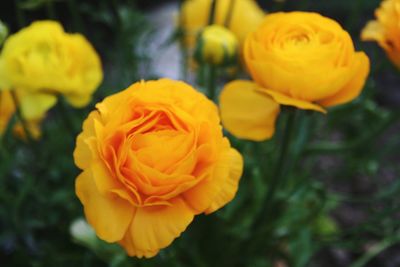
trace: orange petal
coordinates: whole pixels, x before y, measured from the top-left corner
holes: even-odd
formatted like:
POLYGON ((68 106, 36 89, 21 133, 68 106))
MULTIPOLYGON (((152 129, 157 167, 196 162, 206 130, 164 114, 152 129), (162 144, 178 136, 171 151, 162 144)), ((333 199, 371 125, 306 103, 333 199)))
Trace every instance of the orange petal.
POLYGON ((346 103, 358 97, 362 90, 364 86, 369 73, 370 68, 370 64, 369 59, 364 52, 356 52, 356 59, 358 62, 355 67, 357 70, 354 74, 354 78, 337 93, 330 97, 319 101, 319 104, 325 107, 328 107, 346 103))
POLYGON ((258 85, 253 82, 242 80, 237 80, 227 84, 223 89, 220 96, 220 104, 221 116, 224 127, 236 137, 256 141, 260 141, 268 139, 275 133, 275 121, 280 110, 279 105, 268 96, 257 91, 258 85))
POLYGON ((96 135, 94 127, 94 120, 99 118, 99 114, 98 111, 92 111, 84 122, 83 125, 83 131, 78 135, 76 143, 77 143, 73 154, 75 164, 81 169, 89 168, 91 162, 93 159, 93 155, 97 154, 96 151, 92 151, 97 145, 90 145, 91 143, 95 143, 93 139, 96 135))
POLYGON ((369 22, 368 23, 362 31, 361 35, 361 39, 364 41, 376 41, 380 43, 384 43, 385 37, 384 29, 383 27, 378 21, 374 20, 369 22))
POLYGON ((243 169, 243 159, 241 155, 234 149, 230 148, 222 156, 218 165, 217 163, 216 169, 214 175, 216 178, 223 177, 220 191, 214 199, 210 206, 205 212, 207 214, 211 213, 215 211, 224 206, 233 199, 238 189, 238 185, 243 169))
POLYGON ((135 208, 126 201, 115 194, 108 194, 102 195, 98 190, 89 171, 84 171, 77 177, 75 187, 76 193, 83 205, 85 214, 88 221, 93 227, 100 238, 108 242, 115 242, 121 240, 125 234, 132 219, 135 208))
POLYGON ((120 243, 126 250, 130 256, 145 257, 152 257, 160 250, 170 245, 174 239, 180 236, 193 219, 194 215, 193 212, 182 199, 178 198, 171 201, 172 206, 148 207, 138 208, 133 219, 129 229, 124 238, 120 243))
POLYGON ((320 106, 311 102, 303 101, 305 100, 295 99, 281 93, 272 90, 266 89, 260 89, 259 91, 267 94, 272 97, 275 101, 279 103, 279 104, 292 106, 296 107, 300 109, 313 110, 318 111, 326 114, 326 110, 320 106))

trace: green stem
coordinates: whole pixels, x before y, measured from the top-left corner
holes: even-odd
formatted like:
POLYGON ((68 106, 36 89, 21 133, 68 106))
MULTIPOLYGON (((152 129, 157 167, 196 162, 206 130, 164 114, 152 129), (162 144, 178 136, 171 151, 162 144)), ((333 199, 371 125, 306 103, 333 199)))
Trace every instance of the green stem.
POLYGON ((79 10, 76 3, 76 0, 69 0, 67 1, 68 5, 68 8, 73 20, 74 27, 75 31, 77 31, 83 33, 84 31, 83 25, 80 14, 79 15, 79 10))
POLYGON ((232 20, 233 12, 235 5, 236 0, 230 0, 230 1, 226 17, 225 16, 224 26, 227 28, 229 28, 231 20, 232 20))
POLYGON ((59 102, 59 106, 58 104, 59 109, 62 119, 64 126, 66 129, 70 134, 73 138, 76 134, 76 133, 73 120, 71 118, 69 115, 69 112, 63 99, 62 100, 60 96, 59 102))
POLYGON ((215 19, 215 13, 217 2, 217 0, 212 0, 211 4, 209 17, 208 21, 208 25, 210 25, 214 23, 215 19))
POLYGON ((289 170, 284 168, 289 152, 289 148, 290 140, 292 135, 292 131, 295 119, 295 111, 290 110, 287 116, 285 127, 282 138, 282 142, 276 167, 274 171, 270 181, 268 190, 263 202, 263 209, 258 217, 255 221, 255 228, 263 224, 267 219, 269 215, 270 209, 276 194, 278 188, 282 181, 288 173, 289 170))
POLYGON ((362 256, 360 258, 350 265, 350 267, 362 267, 364 266, 372 259, 388 248, 400 242, 400 232, 398 232, 398 233, 392 236, 390 236, 384 239, 379 243, 375 245, 368 251, 362 256))
POLYGON ((15 108, 16 112, 17 119, 19 120, 21 124, 25 135, 29 143, 30 142, 34 140, 34 139, 29 129, 28 123, 27 123, 22 114, 22 112, 20 108, 18 97, 15 91, 16 90, 10 90, 10 91, 15 108))
POLYGON ((46 9, 47 15, 49 19, 56 19, 55 11, 54 7, 53 0, 47 0, 46 3, 46 9))
POLYGON ((19 7, 19 0, 18 0, 16 1, 15 2, 15 7, 16 17, 17 23, 19 28, 23 28, 26 22, 24 14, 22 9, 20 8, 19 7))
POLYGON ((217 67, 211 64, 208 64, 208 76, 207 91, 209 99, 215 101, 216 91, 216 81, 217 67))
POLYGON ((340 153, 349 150, 355 149, 362 146, 371 141, 376 137, 384 132, 388 128, 396 121, 400 119, 400 112, 394 112, 389 115, 386 119, 381 122, 379 126, 372 130, 366 133, 362 136, 354 140, 341 143, 342 144, 334 144, 327 142, 323 142, 309 146, 305 152, 308 153, 340 153))

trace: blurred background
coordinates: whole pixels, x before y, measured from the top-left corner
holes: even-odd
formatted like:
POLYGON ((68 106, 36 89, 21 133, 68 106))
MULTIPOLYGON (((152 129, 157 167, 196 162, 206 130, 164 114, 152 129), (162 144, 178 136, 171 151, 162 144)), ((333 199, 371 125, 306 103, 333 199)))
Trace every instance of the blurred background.
MULTIPOLYGON (((285 247, 295 258, 292 265, 277 260, 272 262, 263 262, 262 255, 278 254, 284 243, 269 243, 270 249, 253 261, 239 259, 240 255, 228 255, 232 260, 228 263, 221 255, 230 242, 247 231, 252 212, 259 206, 259 197, 266 189, 253 169, 251 158, 246 163, 245 177, 249 179, 246 183, 242 182, 237 198, 221 212, 208 216, 201 215, 174 244, 174 248, 169 248, 154 259, 148 260, 131 259, 131 266, 308 266, 337 267, 346 266, 393 267, 400 266, 400 237, 393 238, 400 228, 400 183, 399 179, 400 169, 400 123, 393 121, 383 126, 385 130, 378 138, 364 141, 363 129, 373 127, 400 105, 400 74, 387 59, 383 51, 374 43, 362 43, 359 38, 361 30, 369 20, 374 19, 374 11, 380 4, 380 0, 258 0, 259 5, 267 12, 300 10, 317 12, 336 20, 352 35, 357 50, 365 50, 371 59, 371 74, 363 94, 355 103, 334 109, 323 119, 316 119, 316 139, 335 141, 349 140, 352 149, 325 150, 317 157, 300 161, 301 170, 297 175, 312 176, 313 184, 312 191, 302 192, 308 196, 301 204, 294 199, 278 209, 291 209, 295 217, 318 204, 318 199, 324 198, 324 207, 319 207, 328 216, 316 221, 289 219, 290 225, 280 221, 280 233, 291 232, 295 225, 301 225, 290 237, 292 247, 285 247), (369 253, 371 246, 381 252, 361 265, 351 265, 358 259, 369 253), (228 229, 213 236, 207 236, 213 229, 228 229), (331 194, 326 194, 322 187, 327 187, 331 194), (363 142, 351 141, 363 138, 363 142)), ((97 102, 141 79, 152 79, 163 77, 182 79, 181 68, 182 61, 177 23, 180 1, 132 0, 107 0, 89 1, 67 0, 14 0, 0 2, 0 17, 12 34, 35 20, 52 19, 60 21, 68 32, 81 32, 89 39, 101 56, 105 77, 90 106, 79 110, 52 110, 44 126, 44 138, 35 146, 36 152, 17 139, 5 138, 13 154, 13 159, 0 161, 0 266, 120 266, 118 259, 110 264, 94 250, 81 245, 70 236, 70 225, 75 219, 83 216, 82 207, 74 193, 74 182, 78 172, 73 163, 72 154, 76 135, 80 132, 81 122, 97 102), (64 123, 54 119, 56 113, 70 114, 70 135, 65 135, 64 123)), ((234 144, 243 151, 255 144, 233 140, 234 144)), ((196 77, 192 73, 187 80, 194 82, 196 77)), ((315 151, 311 145, 308 153, 312 155, 315 151)))

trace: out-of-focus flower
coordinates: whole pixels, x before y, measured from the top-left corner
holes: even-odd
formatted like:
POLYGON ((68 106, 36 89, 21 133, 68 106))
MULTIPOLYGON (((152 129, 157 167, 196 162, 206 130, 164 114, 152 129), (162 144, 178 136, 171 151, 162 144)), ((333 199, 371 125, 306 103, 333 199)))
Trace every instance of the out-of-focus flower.
MULTIPOLYGON (((181 10, 181 26, 184 32, 184 44, 188 47, 194 49, 198 35, 208 23, 211 4, 212 0, 188 0, 183 3, 181 10)), ((263 11, 254 0, 235 0, 229 24, 228 29, 232 31, 237 38, 240 45, 242 45, 248 33, 254 31, 261 23, 265 15, 263 11)), ((218 0, 215 12, 215 19, 214 23, 220 25, 224 25, 226 19, 227 19, 230 7, 231 0, 218 0)))
POLYGON ((129 255, 140 257, 152 257, 161 249, 166 247, 183 232, 197 214, 214 212, 232 200, 237 190, 243 164, 242 156, 231 147, 228 139, 223 137, 217 107, 204 96, 185 83, 163 79, 162 80, 136 83, 125 90, 107 98, 96 106, 97 110, 91 112, 83 125, 83 132, 78 136, 74 156, 76 165, 83 170, 76 180, 76 192, 83 205, 86 217, 100 238, 108 242, 117 242, 124 247, 129 255))
POLYGON ((376 20, 370 21, 362 31, 361 35, 361 39, 365 41, 375 41, 383 48, 390 59, 396 66, 400 68, 400 0, 386 0, 381 3, 379 8, 375 12, 376 20))
MULTIPOLYGON (((27 129, 33 138, 37 139, 41 136, 40 125, 41 121, 44 119, 46 111, 55 104, 56 99, 53 97, 49 97, 45 95, 41 95, 31 94, 21 90, 16 89, 14 91, 18 100, 23 118, 25 120, 27 129)), ((0 93, 0 137, 4 133, 12 116, 16 113, 16 106, 11 94, 10 90, 2 90, 0 93)), ((26 138, 24 130, 21 122, 17 122, 14 127, 14 133, 22 139, 26 138)))
MULTIPOLYGON (((40 134, 40 123, 49 109, 56 104, 57 95, 63 95, 69 103, 75 107, 81 107, 87 105, 94 91, 99 85, 103 76, 99 57, 91 45, 82 35, 65 33, 61 25, 54 21, 38 21, 10 36, 5 42, 0 55, 0 92, 7 103, 14 107, 14 103, 10 102, 10 94, 5 90, 14 90, 18 100, 22 114, 33 137, 38 138, 40 134)), ((7 108, 7 112, 0 115, 3 132, 9 119, 16 109, 7 108)), ((17 124, 15 130, 17 134, 23 135, 22 125, 17 124)))
POLYGON ((31 94, 53 96, 54 98, 58 94, 64 95, 69 103, 76 107, 81 107, 86 105, 90 100, 92 94, 102 80, 102 72, 100 60, 96 52, 87 40, 81 34, 71 34, 65 33, 62 27, 58 22, 52 21, 38 21, 12 35, 5 41, 3 50, 0 55, 0 89, 17 89, 31 94))
POLYGON ((195 55, 198 61, 207 63, 215 65, 230 65, 236 62, 238 46, 238 42, 234 34, 225 27, 214 24, 206 27, 204 29, 200 35, 197 44, 195 55))
POLYGON ((332 20, 315 13, 299 12, 277 13, 266 16, 261 26, 247 37, 244 47, 244 58, 254 82, 248 82, 242 81, 229 84, 224 88, 221 97, 221 112, 223 122, 232 133, 236 134, 240 137, 257 141, 269 138, 273 133, 273 127, 278 108, 272 103, 271 98, 279 104, 293 106, 302 109, 307 109, 326 112, 324 108, 341 104, 351 101, 359 95, 365 83, 369 70, 369 60, 364 52, 356 52, 350 36, 339 24, 332 20), (270 129, 261 131, 262 126, 270 129))

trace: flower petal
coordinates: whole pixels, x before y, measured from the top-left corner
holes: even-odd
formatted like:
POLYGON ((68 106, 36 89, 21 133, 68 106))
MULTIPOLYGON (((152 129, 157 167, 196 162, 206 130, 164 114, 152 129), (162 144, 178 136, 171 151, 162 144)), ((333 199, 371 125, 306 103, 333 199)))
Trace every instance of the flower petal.
POLYGON ((173 240, 179 236, 183 232, 193 219, 194 213, 181 198, 177 198, 171 201, 172 206, 145 207, 137 209, 129 229, 124 238, 120 243, 126 250, 130 256, 144 257, 152 257, 161 249, 166 247, 171 244, 173 240))
POLYGON ((42 119, 45 115, 45 114, 51 107, 55 105, 57 101, 57 97, 53 95, 41 93, 34 93, 30 94, 26 93, 20 94, 19 103, 21 107, 22 114, 26 120, 38 119, 42 119))
POLYGON ((354 74, 354 78, 337 93, 330 97, 319 101, 319 104, 325 107, 333 106, 346 103, 358 97, 365 84, 365 82, 368 76, 370 68, 370 64, 369 59, 364 52, 357 52, 356 55, 356 60, 359 62, 356 65, 357 70, 354 74))
POLYGON ((364 41, 378 41, 378 42, 383 44, 384 42, 385 37, 384 34, 384 29, 383 27, 378 21, 374 20, 372 21, 370 21, 362 31, 361 35, 361 39, 364 41))
POLYGON ((75 187, 76 193, 83 205, 85 214, 88 221, 93 227, 100 238, 108 242, 115 242, 121 240, 125 234, 132 219, 135 208, 127 201, 114 194, 108 194, 102 195, 98 190, 89 171, 84 171, 77 177, 75 187))
POLYGON ((92 151, 96 146, 96 140, 95 136, 96 136, 95 130, 94 121, 100 117, 98 111, 92 111, 84 122, 83 125, 83 130, 78 136, 76 140, 76 146, 73 155, 75 163, 80 169, 84 169, 89 167, 92 160, 98 157, 94 151, 92 151))
POLYGON ((273 90, 265 89, 261 89, 260 91, 265 93, 272 97, 275 101, 279 103, 279 104, 292 106, 296 107, 300 109, 311 110, 320 111, 318 112, 326 113, 326 110, 320 106, 311 102, 306 101, 298 99, 295 99, 281 93, 277 92, 273 90))
POLYGON ((230 148, 222 155, 220 162, 216 167, 215 176, 217 178, 221 177, 221 189, 217 196, 214 199, 210 206, 205 212, 207 214, 211 213, 215 211, 224 206, 233 199, 238 189, 238 185, 243 169, 243 159, 239 152, 234 149, 230 148))
POLYGON ((269 138, 275 133, 275 121, 280 110, 279 105, 268 96, 257 91, 258 85, 251 81, 237 80, 227 84, 223 89, 220 98, 220 104, 221 116, 224 127, 236 137, 256 141, 261 141, 269 138))

